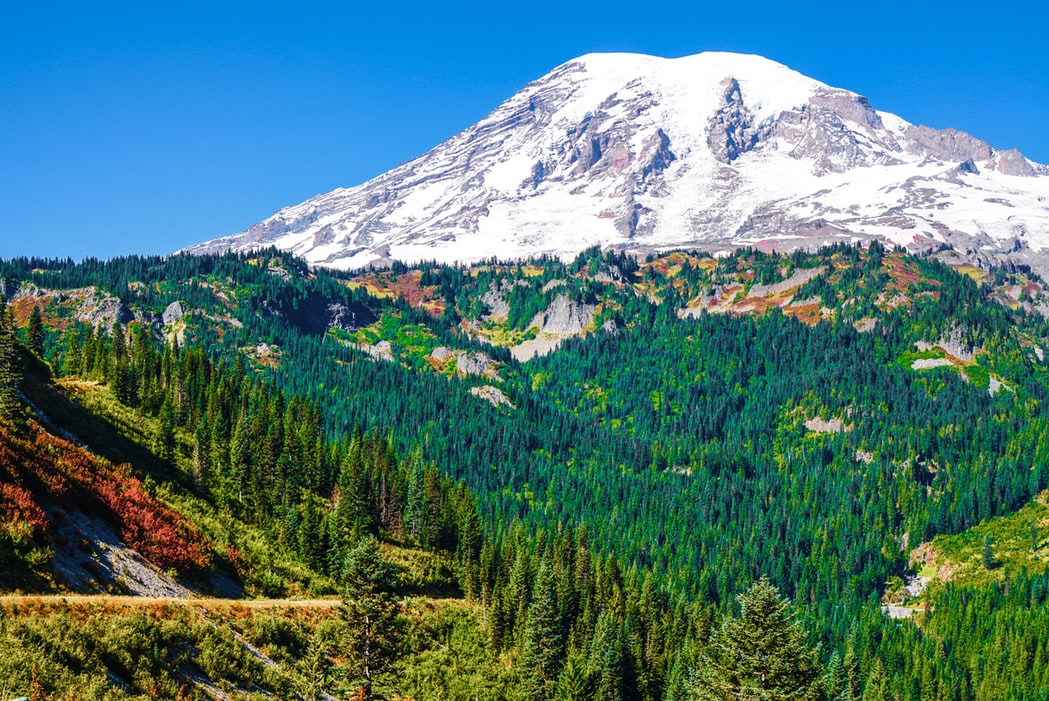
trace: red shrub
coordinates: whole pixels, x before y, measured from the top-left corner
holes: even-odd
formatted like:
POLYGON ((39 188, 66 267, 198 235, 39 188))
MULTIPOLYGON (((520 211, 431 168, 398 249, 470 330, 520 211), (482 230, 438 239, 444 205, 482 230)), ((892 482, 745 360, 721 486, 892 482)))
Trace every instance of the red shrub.
POLYGON ((104 514, 116 524, 125 542, 154 564, 184 573, 194 569, 207 567, 210 562, 210 549, 200 532, 178 514, 147 493, 128 465, 116 466, 67 441, 49 434, 31 421, 29 440, 0 429, 0 468, 12 475, 15 482, 27 484, 28 490, 4 482, 5 491, 0 491, 0 518, 9 512, 33 523, 48 525, 46 515, 37 504, 46 501, 57 502, 104 514))
POLYGON ((9 483, 0 483, 0 527, 7 529, 18 524, 28 524, 31 529, 32 537, 39 538, 45 534, 50 524, 45 512, 35 501, 32 495, 22 487, 9 483))

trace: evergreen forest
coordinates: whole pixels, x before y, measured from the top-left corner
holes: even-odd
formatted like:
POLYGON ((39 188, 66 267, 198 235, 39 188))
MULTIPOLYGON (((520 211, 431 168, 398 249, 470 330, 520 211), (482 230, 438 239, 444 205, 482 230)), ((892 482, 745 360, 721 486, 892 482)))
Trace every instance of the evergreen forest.
POLYGON ((551 259, 457 267, 432 264, 350 274, 314 269, 278 250, 216 256, 134 257, 106 260, 0 260, 0 588, 0 691, 32 698, 208 697, 617 700, 752 699, 902 700, 1049 699, 1049 365, 1049 297, 1042 281, 1023 268, 981 270, 871 245, 780 255, 744 249, 721 259, 687 251, 636 257, 593 249, 568 262, 551 259), (134 592, 126 577, 108 575, 80 520, 103 522, 156 571, 215 605, 205 610, 162 600, 138 607, 35 598, 31 595, 134 592), (75 585, 63 568, 71 562, 85 572, 75 585))

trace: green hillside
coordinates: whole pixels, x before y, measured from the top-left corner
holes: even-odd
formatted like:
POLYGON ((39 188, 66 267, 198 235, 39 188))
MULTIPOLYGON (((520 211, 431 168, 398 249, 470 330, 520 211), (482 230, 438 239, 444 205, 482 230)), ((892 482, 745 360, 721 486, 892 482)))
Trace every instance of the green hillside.
MULTIPOLYGON (((491 679, 491 697, 566 698, 571 687, 588 699, 694 697, 727 659, 716 632, 744 593, 763 577, 793 601, 820 670, 817 694, 835 698, 1041 698, 1035 671, 1049 641, 1038 633, 1047 618, 1041 544, 1027 558, 1006 519, 1037 522, 1038 495, 1049 486, 1047 334, 1044 284, 1022 270, 978 272, 875 247, 778 256, 745 251, 720 259, 682 252, 637 259, 591 250, 570 263, 549 260, 455 268, 430 265, 350 276, 315 270, 272 250, 249 256, 142 258, 82 262, 17 260, 0 263, 22 342, 45 357, 60 379, 40 382, 38 405, 54 421, 99 436, 97 451, 113 463, 129 462, 146 490, 197 528, 210 553, 209 567, 256 597, 338 592, 345 586, 345 559, 368 533, 414 550, 385 550, 401 567, 401 593, 458 594, 473 602, 480 620, 452 626, 485 660, 504 659, 508 677, 468 670, 427 680, 449 698, 460 678, 491 679), (925 613, 902 623, 884 617, 880 606, 913 577, 943 568, 953 562, 957 577, 924 593, 925 613), (957 621, 981 614, 1001 658, 974 658, 957 621), (969 576, 974 541, 982 563, 985 534, 992 551, 992 576, 969 576)), ((25 571, 45 572, 46 551, 18 546, 25 571)), ((1038 521, 1025 537, 1039 539, 1038 521)))

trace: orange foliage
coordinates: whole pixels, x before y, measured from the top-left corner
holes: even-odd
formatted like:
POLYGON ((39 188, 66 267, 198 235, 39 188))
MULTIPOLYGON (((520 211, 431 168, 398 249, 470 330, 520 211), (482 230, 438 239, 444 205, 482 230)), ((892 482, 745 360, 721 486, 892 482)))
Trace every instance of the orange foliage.
POLYGON ((0 528, 9 528, 20 523, 25 523, 29 525, 33 537, 38 538, 46 533, 50 524, 46 514, 35 502, 32 495, 25 489, 15 484, 5 483, 0 483, 0 528))
POLYGON ((33 421, 27 426, 29 437, 17 436, 6 427, 0 425, 0 516, 4 523, 29 522, 36 532, 45 534, 50 523, 40 504, 49 503, 73 506, 103 515, 116 524, 124 541, 152 563, 163 568, 172 568, 183 573, 210 565, 210 549, 200 532, 180 515, 146 492, 140 480, 132 476, 129 465, 116 466, 67 441, 49 434, 33 421))

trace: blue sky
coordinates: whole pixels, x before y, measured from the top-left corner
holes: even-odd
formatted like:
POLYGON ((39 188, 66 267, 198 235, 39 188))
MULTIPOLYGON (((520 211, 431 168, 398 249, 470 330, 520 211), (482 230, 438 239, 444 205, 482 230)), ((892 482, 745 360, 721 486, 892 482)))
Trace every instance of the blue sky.
POLYGON ((239 231, 283 207, 335 188, 356 185, 422 153, 476 121, 526 83, 575 56, 594 51, 629 51, 676 57, 713 49, 761 54, 826 83, 868 95, 875 108, 896 113, 911 122, 965 130, 999 148, 1017 148, 1034 161, 1049 163, 1049 8, 1036 2, 716 2, 435 2, 197 2, 63 2, 0 0, 0 257, 28 255, 106 258, 129 253, 168 253, 187 245, 239 231))

